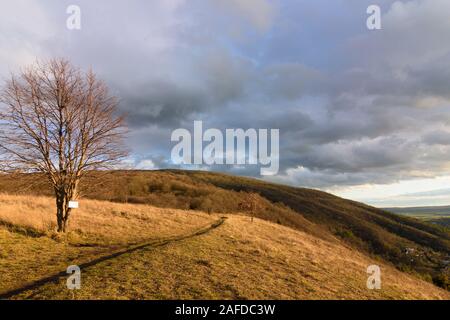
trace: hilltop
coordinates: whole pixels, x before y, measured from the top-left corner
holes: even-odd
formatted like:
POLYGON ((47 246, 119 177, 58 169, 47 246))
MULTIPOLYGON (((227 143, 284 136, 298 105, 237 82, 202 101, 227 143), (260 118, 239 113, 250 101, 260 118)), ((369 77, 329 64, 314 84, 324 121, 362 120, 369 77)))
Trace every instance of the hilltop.
MULTIPOLYGON (((270 183, 259 180, 208 172, 173 170, 157 170, 155 171, 126 171, 94 172, 87 176, 82 188, 83 197, 114 202, 151 205, 155 207, 188 210, 207 213, 234 214, 245 214, 305 233, 318 239, 339 245, 344 245, 369 257, 380 259, 402 271, 409 273, 448 289, 448 263, 450 251, 450 233, 445 229, 413 218, 401 216, 360 203, 340 198, 330 194, 316 190, 292 187, 270 183), (246 201, 250 193, 256 195, 257 202, 257 210, 245 210, 240 204, 246 201)), ((0 192, 14 193, 19 190, 24 193, 38 195, 51 195, 51 190, 46 186, 45 179, 37 175, 26 175, 19 178, 0 177, 0 192)))

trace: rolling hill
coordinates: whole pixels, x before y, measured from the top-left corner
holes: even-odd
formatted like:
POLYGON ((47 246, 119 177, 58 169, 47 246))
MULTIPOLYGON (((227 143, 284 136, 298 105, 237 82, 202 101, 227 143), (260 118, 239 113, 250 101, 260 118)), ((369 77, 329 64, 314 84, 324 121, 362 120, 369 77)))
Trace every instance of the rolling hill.
POLYGON ((82 205, 71 221, 71 231, 65 236, 55 234, 51 229, 53 200, 47 197, 0 195, 0 272, 2 279, 0 286, 0 298, 9 299, 450 299, 450 293, 414 276, 398 271, 390 264, 366 255, 337 241, 327 241, 302 231, 257 218, 252 219, 248 215, 207 213, 195 210, 163 209, 147 205, 123 204, 94 200, 83 200, 82 205), (80 265, 82 272, 81 290, 71 291, 66 288, 66 267, 72 264, 80 265), (381 290, 369 290, 366 286, 367 276, 366 269, 371 263, 381 267, 382 285, 381 290))
MULTIPOLYGON (((450 244, 450 234, 446 229, 409 217, 402 216, 356 202, 340 198, 324 192, 269 183, 259 180, 208 172, 173 170, 162 170, 158 171, 127 171, 93 172, 87 176, 82 187, 83 198, 102 200, 121 203, 150 205, 154 207, 186 210, 215 214, 248 214, 273 224, 289 228, 328 243, 345 247, 372 259, 376 259, 412 275, 448 289, 450 244), (243 208, 241 204, 248 201, 249 195, 255 195, 257 202, 256 211, 243 208)), ((22 175, 18 177, 4 176, 0 178, 0 192, 40 195, 52 195, 44 178, 38 175, 22 175)))

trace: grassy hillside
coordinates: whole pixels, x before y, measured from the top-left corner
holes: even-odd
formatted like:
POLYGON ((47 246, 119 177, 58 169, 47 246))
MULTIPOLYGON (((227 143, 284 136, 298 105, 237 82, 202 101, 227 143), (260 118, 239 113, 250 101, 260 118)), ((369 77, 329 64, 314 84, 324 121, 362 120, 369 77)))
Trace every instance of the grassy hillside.
POLYGON ((0 198, 0 272, 1 276, 0 287, 0 292, 19 287, 27 282, 36 280, 50 273, 63 270, 72 262, 76 264, 90 260, 97 256, 135 245, 144 241, 151 241, 180 234, 184 234, 213 222, 216 219, 205 213, 192 211, 188 213, 182 210, 170 210, 131 204, 115 204, 92 200, 84 201, 82 206, 71 219, 70 228, 71 232, 67 236, 62 236, 54 232, 54 203, 53 198, 24 196, 14 196, 2 194, 0 198))
POLYGON ((324 240, 307 233, 256 218, 253 222, 249 216, 237 214, 217 214, 191 210, 161 209, 147 205, 123 204, 92 200, 83 200, 80 209, 74 214, 69 234, 63 237, 55 235, 51 226, 53 215, 53 199, 44 197, 0 195, 0 269, 2 280, 0 284, 0 298, 21 299, 253 299, 450 299, 449 293, 415 277, 401 272, 381 260, 369 257, 337 241, 324 240), (67 276, 64 271, 70 263, 82 266, 82 290, 70 291, 64 286, 67 276), (366 286, 367 277, 366 268, 373 263, 379 265, 382 273, 382 290, 369 290, 366 286))
MULTIPOLYGON (((259 218, 298 230, 327 241, 334 242, 343 241, 352 248, 362 251, 366 254, 379 257, 395 265, 398 269, 416 274, 443 287, 448 287, 449 270, 448 265, 450 250, 450 235, 448 230, 413 218, 401 216, 359 203, 343 199, 320 191, 274 184, 252 179, 207 172, 172 170, 162 171, 118 171, 103 173, 93 173, 86 179, 82 189, 84 197, 119 202, 147 204, 164 208, 174 208, 207 212, 230 213, 243 212, 239 204, 245 201, 250 193, 257 194, 258 208, 255 212, 246 212, 259 218)), ((46 188, 45 179, 34 176, 23 176, 19 178, 3 177, 0 181, 0 191, 13 192, 28 187, 22 192, 38 194, 51 194, 51 190, 46 188)))

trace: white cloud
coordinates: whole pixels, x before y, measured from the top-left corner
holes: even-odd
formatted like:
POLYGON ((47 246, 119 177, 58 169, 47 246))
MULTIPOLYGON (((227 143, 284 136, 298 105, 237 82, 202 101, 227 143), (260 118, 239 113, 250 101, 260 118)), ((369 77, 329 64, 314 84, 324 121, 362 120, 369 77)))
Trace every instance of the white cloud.
POLYGON ((18 67, 32 63, 38 57, 47 53, 47 49, 45 46, 46 41, 55 36, 57 28, 54 21, 51 18, 43 5, 36 1, 19 0, 15 1, 3 1, 0 12, 0 62, 0 74, 4 75, 12 71, 16 71, 18 67))
POLYGON ((272 25, 273 21, 275 17, 275 9, 273 5, 269 1, 265 0, 244 0, 246 1, 238 0, 213 0, 217 4, 219 8, 227 12, 235 15, 242 19, 246 20, 258 30, 262 32, 263 31, 267 31, 272 25))
POLYGON ((156 167, 153 161, 149 159, 145 159, 147 160, 142 160, 137 164, 136 168, 142 170, 148 170, 155 169, 156 167))

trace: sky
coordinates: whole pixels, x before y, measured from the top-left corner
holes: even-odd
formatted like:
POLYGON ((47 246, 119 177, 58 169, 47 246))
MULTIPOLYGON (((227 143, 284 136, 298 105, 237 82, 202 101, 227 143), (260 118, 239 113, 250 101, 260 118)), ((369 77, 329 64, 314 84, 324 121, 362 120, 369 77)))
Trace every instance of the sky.
POLYGON ((192 128, 194 120, 202 120, 205 128, 276 128, 280 130, 280 169, 277 175, 261 177, 255 166, 196 166, 191 169, 212 170, 250 176, 275 182, 324 190, 338 195, 378 206, 450 205, 450 0, 412 0, 406 1, 370 0, 272 0, 167 0, 163 1, 59 0, 0 0, 0 76, 1 80, 39 59, 66 57, 82 69, 92 68, 120 100, 120 110, 127 113, 130 133, 126 141, 132 151, 129 161, 134 167, 142 169, 172 168, 177 166, 171 162, 171 132, 178 128, 192 128), (381 30, 369 30, 366 25, 368 6, 374 4, 381 8, 381 30), (81 10, 81 30, 69 30, 66 26, 69 5, 77 5, 81 10))

